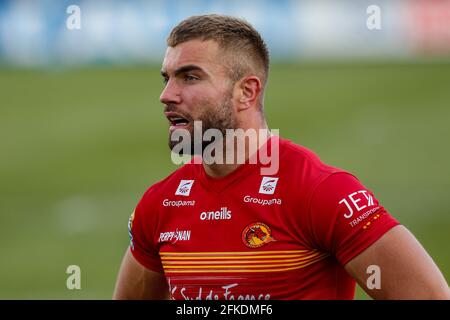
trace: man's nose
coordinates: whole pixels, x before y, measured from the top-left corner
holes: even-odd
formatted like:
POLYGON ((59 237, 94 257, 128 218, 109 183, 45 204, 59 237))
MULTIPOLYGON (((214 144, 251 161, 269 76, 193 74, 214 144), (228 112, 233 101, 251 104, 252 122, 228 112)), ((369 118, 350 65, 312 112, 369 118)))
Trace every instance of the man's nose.
POLYGON ((169 80, 167 83, 160 96, 160 99, 161 103, 166 104, 177 104, 181 102, 181 94, 180 89, 176 84, 174 81, 169 80))

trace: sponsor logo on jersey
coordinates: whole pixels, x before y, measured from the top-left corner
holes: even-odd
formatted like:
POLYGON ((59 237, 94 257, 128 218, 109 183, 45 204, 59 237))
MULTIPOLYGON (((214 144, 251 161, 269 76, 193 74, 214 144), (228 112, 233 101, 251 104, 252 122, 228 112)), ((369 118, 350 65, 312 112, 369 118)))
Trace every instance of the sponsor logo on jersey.
POLYGON ((231 212, 227 207, 223 207, 219 210, 221 211, 205 211, 200 214, 200 220, 227 220, 231 219, 231 212))
POLYGON ((276 240, 272 237, 271 233, 271 229, 266 224, 259 222, 255 222, 257 223, 252 223, 245 227, 242 233, 242 240, 245 245, 250 248, 258 248, 271 242, 276 240))
POLYGON ((264 194, 274 194, 278 180, 280 178, 274 177, 262 177, 262 180, 260 186, 259 193, 264 194))
POLYGON ((243 199, 245 203, 251 203, 258 204, 262 206, 279 205, 283 204, 282 203, 282 199, 278 198, 267 199, 263 199, 255 197, 252 197, 248 195, 245 195, 243 199))
POLYGON ((185 300, 253 300, 269 300, 271 296, 270 293, 256 293, 238 294, 233 291, 238 291, 239 283, 233 283, 226 285, 218 285, 217 288, 212 289, 200 287, 193 290, 187 290, 187 288, 182 286, 173 285, 169 276, 168 281, 169 290, 173 299, 180 296, 185 300))
POLYGON ((130 246, 134 251, 134 246, 132 230, 133 223, 135 215, 135 211, 134 210, 130 217, 128 223, 128 232, 130 240, 130 246))
POLYGON ((358 225, 362 222, 365 222, 362 229, 367 229, 381 216, 383 212, 380 212, 380 206, 375 206, 375 200, 368 190, 360 190, 350 194, 344 198, 339 201, 340 205, 345 207, 346 213, 343 214, 344 218, 348 219, 352 218, 349 224, 352 228, 358 225))
POLYGON ((175 195, 189 196, 190 192, 194 182, 194 180, 181 180, 179 185, 175 193, 175 195))
POLYGON ((195 204, 195 200, 176 200, 164 199, 162 203, 164 207, 177 207, 190 206, 194 206, 195 204))
POLYGON ((356 212, 360 212, 366 208, 374 205, 374 199, 367 190, 360 190, 350 194, 346 197, 340 200, 338 204, 344 204, 349 211, 343 215, 346 219, 351 218, 354 214, 356 208, 356 212))
POLYGON ((159 243, 164 242, 168 242, 175 243, 178 241, 189 241, 191 236, 191 230, 180 230, 176 229, 175 231, 161 232, 158 241, 159 243))

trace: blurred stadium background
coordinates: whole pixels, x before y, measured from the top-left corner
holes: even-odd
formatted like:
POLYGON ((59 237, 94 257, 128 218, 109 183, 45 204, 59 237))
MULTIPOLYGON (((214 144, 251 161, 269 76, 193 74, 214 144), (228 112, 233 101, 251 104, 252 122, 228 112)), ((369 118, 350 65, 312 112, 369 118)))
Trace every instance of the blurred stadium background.
MULTIPOLYGON (((228 1, 213 0, 123 1, 0 1, 0 299, 107 299, 111 297, 120 261, 128 244, 127 219, 146 187, 174 170, 167 147, 167 125, 158 99, 162 86, 159 70, 165 48, 165 38, 172 27, 183 18, 195 14, 216 12, 242 17, 253 23, 268 41, 273 61, 266 101, 266 111, 270 127, 280 129, 280 134, 317 152, 325 162, 351 170, 373 191, 388 210, 414 233, 426 248, 449 280, 450 276, 450 187, 450 1, 363 1, 298 1, 294 0, 228 1), (67 290, 65 269, 72 264, 81 266, 81 290, 67 290), (368 5, 381 7, 381 30, 369 30, 366 26, 368 5), (67 7, 74 4, 81 8, 81 29, 69 30, 67 7)), ((357 299, 368 299, 358 288, 357 299)))

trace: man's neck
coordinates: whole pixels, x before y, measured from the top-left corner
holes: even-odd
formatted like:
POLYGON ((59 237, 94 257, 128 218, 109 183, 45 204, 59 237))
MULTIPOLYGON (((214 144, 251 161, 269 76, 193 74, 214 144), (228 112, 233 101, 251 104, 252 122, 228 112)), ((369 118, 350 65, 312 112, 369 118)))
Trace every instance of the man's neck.
MULTIPOLYGON (((204 161, 202 164, 207 175, 214 178, 219 178, 224 177, 231 173, 244 163, 238 161, 237 159, 245 159, 245 164, 250 157, 256 156, 254 153, 250 154, 252 150, 250 149, 250 145, 257 146, 256 151, 269 139, 271 135, 266 123, 265 123, 258 128, 249 128, 256 131, 256 141, 251 141, 247 143, 249 141, 244 141, 244 146, 243 150, 239 150, 234 142, 232 146, 227 146, 226 143, 227 139, 224 138, 225 143, 224 150, 228 150, 232 147, 234 151, 233 155, 233 160, 231 163, 227 163, 225 156, 224 158, 223 164, 214 163, 212 164, 206 164, 204 161)), ((249 129, 241 128, 245 131, 249 129)))

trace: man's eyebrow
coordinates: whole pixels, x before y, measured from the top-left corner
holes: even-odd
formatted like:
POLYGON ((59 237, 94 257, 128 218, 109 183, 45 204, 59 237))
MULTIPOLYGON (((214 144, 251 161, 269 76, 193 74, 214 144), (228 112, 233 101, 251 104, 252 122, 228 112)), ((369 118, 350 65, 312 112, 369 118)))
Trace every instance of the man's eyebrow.
MULTIPOLYGON (((174 71, 174 75, 176 76, 183 73, 194 71, 200 71, 205 72, 202 68, 196 65, 186 65, 178 68, 174 71)), ((161 75, 164 77, 168 77, 168 73, 164 70, 161 70, 161 75)))

